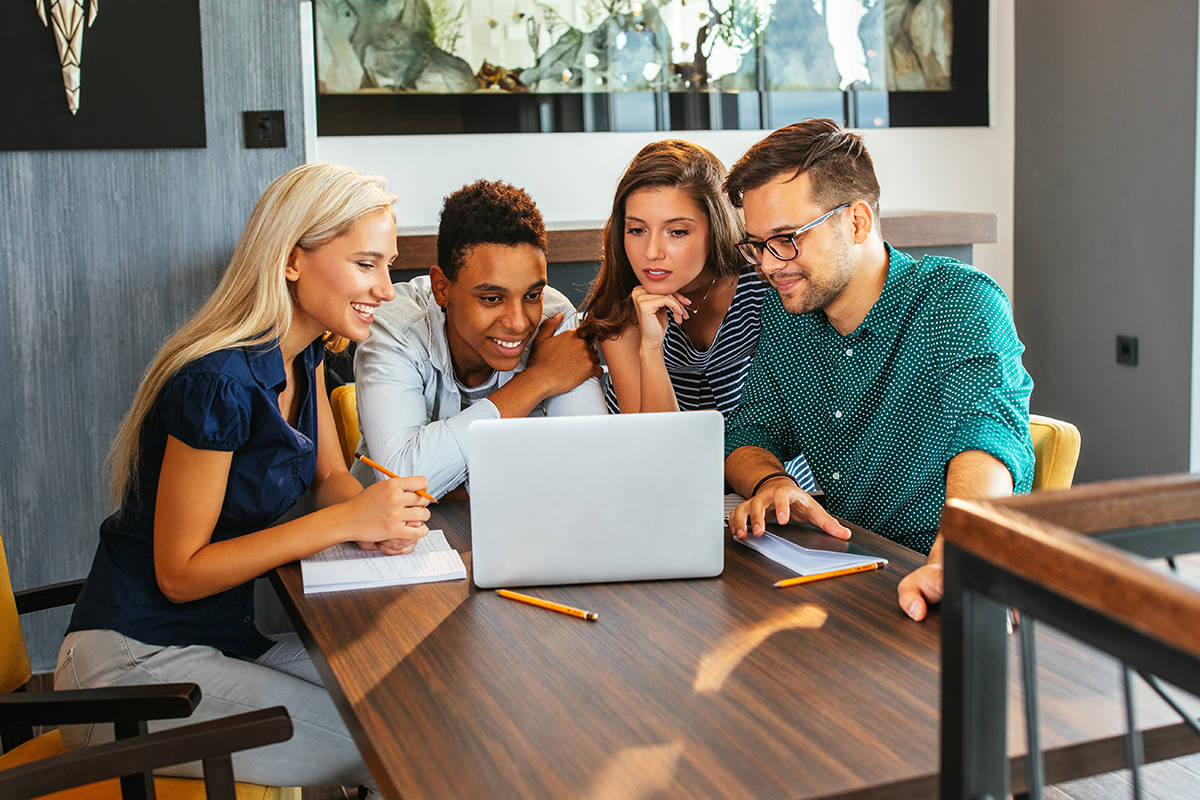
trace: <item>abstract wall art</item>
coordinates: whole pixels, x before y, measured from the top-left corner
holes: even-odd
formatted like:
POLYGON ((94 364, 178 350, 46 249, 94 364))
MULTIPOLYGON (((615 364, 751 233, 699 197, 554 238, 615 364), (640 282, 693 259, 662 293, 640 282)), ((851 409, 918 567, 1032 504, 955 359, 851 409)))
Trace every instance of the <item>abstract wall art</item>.
POLYGON ((6 77, 5 124, 0 127, 0 150, 27 150, 143 148, 204 148, 206 143, 203 79, 198 0, 8 0, 0 5, 0 69, 6 77))
POLYGON ((822 114, 862 127, 915 124, 986 124, 987 5, 965 0, 314 0, 319 133, 437 132, 458 123, 466 131, 491 125, 497 130, 633 130, 771 127, 782 118, 822 114), (355 131, 354 109, 369 109, 368 130, 355 131), (410 127, 425 124, 430 130, 381 130, 379 126, 410 127), (916 121, 907 111, 916 101, 925 119, 916 121), (973 94, 970 113, 954 113, 973 94))

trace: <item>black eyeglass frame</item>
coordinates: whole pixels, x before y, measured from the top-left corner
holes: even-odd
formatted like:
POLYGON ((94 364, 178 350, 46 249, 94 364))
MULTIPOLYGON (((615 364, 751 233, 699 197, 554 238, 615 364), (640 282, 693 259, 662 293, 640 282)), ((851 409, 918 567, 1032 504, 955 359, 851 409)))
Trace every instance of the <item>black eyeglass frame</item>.
POLYGON ((796 242, 796 237, 823 223, 839 211, 850 207, 854 203, 847 202, 836 207, 792 232, 785 234, 778 234, 759 241, 744 237, 736 243, 736 247, 749 264, 756 266, 761 266, 763 248, 768 249, 779 261, 792 261, 799 255, 799 247, 796 242), (771 242, 786 243, 791 250, 791 255, 782 254, 771 242))

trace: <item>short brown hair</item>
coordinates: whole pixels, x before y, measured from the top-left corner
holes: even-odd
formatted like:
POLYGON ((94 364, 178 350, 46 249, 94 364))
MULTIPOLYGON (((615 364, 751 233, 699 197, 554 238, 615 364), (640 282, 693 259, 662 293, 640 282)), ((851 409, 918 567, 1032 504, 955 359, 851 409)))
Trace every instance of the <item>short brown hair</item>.
POLYGON ((603 230, 603 255, 599 272, 589 290, 585 304, 587 313, 578 333, 591 341, 617 336, 624 327, 633 322, 635 315, 630 294, 638 282, 625 250, 625 207, 628 196, 643 188, 668 187, 682 191, 703 209, 708 220, 707 263, 718 275, 738 274, 745 262, 734 247, 741 234, 741 226, 736 213, 721 191, 726 169, 719 159, 705 148, 684 140, 670 139, 651 143, 640 150, 627 167, 616 188, 611 212, 603 230))
POLYGON ((781 174, 790 173, 792 180, 803 174, 809 175, 811 198, 822 207, 831 208, 860 199, 868 201, 877 219, 879 214, 879 186, 870 155, 860 135, 842 129, 834 120, 823 118, 803 121, 776 130, 750 148, 731 169, 725 183, 725 190, 734 206, 742 207, 744 192, 763 186, 781 174))

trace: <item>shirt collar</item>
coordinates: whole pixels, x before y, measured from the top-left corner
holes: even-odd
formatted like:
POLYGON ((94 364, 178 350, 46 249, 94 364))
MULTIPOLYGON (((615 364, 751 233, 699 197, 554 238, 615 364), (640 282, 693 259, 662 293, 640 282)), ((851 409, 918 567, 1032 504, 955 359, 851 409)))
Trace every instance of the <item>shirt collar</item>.
POLYGON ((430 360, 434 367, 444 374, 453 375, 453 368, 447 333, 446 316, 440 307, 431 298, 425 310, 425 321, 428 326, 428 336, 430 356, 430 360))
POLYGON ((857 330, 870 330, 877 333, 886 333, 896 327, 898 322, 892 310, 904 300, 908 278, 916 261, 911 255, 897 250, 885 242, 888 259, 888 271, 886 281, 880 295, 857 330))
MULTIPOLYGON (((278 341, 275 339, 259 345, 244 348, 250 372, 254 378, 262 387, 270 389, 286 383, 287 375, 278 341)), ((317 339, 302 351, 306 374, 311 373, 315 367, 315 355, 324 344, 321 339, 317 339)))

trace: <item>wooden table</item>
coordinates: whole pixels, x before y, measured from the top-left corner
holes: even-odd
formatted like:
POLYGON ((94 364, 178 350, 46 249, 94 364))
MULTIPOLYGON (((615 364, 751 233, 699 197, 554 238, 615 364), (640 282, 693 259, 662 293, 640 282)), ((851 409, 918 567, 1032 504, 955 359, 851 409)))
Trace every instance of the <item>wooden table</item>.
MULTIPOLYGON (((296 564, 277 570, 276 585, 380 788, 390 797, 589 798, 694 797, 936 797, 938 768, 939 624, 936 614, 924 623, 912 623, 897 609, 896 584, 921 561, 918 555, 867 531, 855 531, 855 543, 890 560, 889 569, 782 590, 770 588, 786 571, 740 544, 727 543, 725 572, 717 579, 552 587, 529 592, 598 612, 600 621, 591 623, 500 598, 465 581, 305 596, 296 564)), ((1120 768, 1122 717, 1117 667, 1104 658, 1039 631, 1039 665, 1048 779, 1053 781, 1120 768)), ((1149 691, 1139 699, 1139 721, 1148 728, 1147 759, 1164 758, 1195 750, 1200 745, 1149 691)), ((469 513, 465 504, 442 503, 432 519, 470 565, 469 513)), ((800 529, 788 529, 788 537, 803 544, 833 547, 834 539, 800 529)), ((1010 728, 1010 754, 1024 753, 1019 716, 1010 728)), ((1012 692, 1009 712, 1019 711, 1020 693, 1012 692)), ((637 547, 636 535, 614 531, 637 547)))

